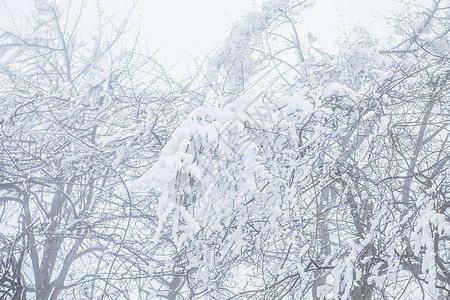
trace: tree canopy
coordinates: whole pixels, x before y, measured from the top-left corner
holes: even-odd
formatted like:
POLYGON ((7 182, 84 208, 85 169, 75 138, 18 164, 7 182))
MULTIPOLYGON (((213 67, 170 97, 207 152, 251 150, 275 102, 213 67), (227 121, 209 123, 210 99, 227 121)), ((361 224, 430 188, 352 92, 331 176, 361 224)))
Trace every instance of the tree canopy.
POLYGON ((329 299, 444 299, 450 295, 450 36, 450 7, 446 1, 431 0, 428 7, 406 2, 401 16, 389 19, 396 34, 386 43, 375 38, 364 28, 353 28, 334 54, 321 49, 312 33, 305 39, 298 22, 314 2, 279 0, 264 2, 260 9, 245 14, 233 27, 224 42, 189 79, 174 81, 160 63, 132 47, 126 50, 120 45, 129 28, 127 18, 119 25, 99 13, 98 34, 93 40, 84 35, 68 9, 47 1, 37 1, 31 28, 22 32, 0 31, 0 229, 0 299, 329 299))

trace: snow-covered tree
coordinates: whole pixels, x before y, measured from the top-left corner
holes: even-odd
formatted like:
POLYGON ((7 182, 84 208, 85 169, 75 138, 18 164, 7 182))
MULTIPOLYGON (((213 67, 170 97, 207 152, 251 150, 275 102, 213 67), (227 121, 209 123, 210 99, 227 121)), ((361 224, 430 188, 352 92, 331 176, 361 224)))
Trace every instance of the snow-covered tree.
MULTIPOLYGON (((262 94, 231 96, 221 107, 199 107, 175 130, 155 165, 138 181, 141 186, 160 191, 158 229, 155 236, 156 242, 171 235, 175 247, 167 249, 166 256, 177 262, 179 275, 185 276, 178 292, 184 297, 196 298, 209 296, 215 299, 241 299, 250 298, 273 299, 332 299, 411 298, 413 294, 442 299, 450 293, 449 239, 450 235, 449 176, 449 131, 450 75, 449 6, 433 0, 429 9, 407 15, 396 24, 400 42, 389 48, 382 48, 363 30, 353 31, 350 41, 341 44, 337 54, 326 54, 316 49, 302 53, 297 33, 291 41, 285 36, 281 37, 296 55, 283 56, 265 52, 257 46, 271 42, 263 37, 277 30, 266 26, 239 33, 236 42, 234 31, 213 62, 230 70, 238 63, 251 63, 248 56, 238 57, 243 53, 260 53, 264 57, 253 65, 259 67, 267 56, 276 69, 279 62, 290 67, 271 82, 286 79, 283 85, 269 85, 262 94), (239 55, 226 55, 237 50, 239 55)), ((237 80, 238 70, 227 73, 230 89, 219 80, 215 86, 239 94, 246 90, 245 86, 259 83, 261 79, 247 65, 245 76, 237 80)), ((258 11, 244 17, 245 22, 260 20, 258 11)), ((281 7, 270 12, 280 19, 281 7)), ((294 15, 286 15, 295 30, 294 15)))
POLYGON ((141 254, 146 249, 142 244, 142 227, 150 236, 155 222, 154 213, 155 201, 129 190, 129 182, 150 166, 184 111, 180 104, 190 103, 187 85, 174 84, 152 58, 137 54, 133 44, 125 51, 122 42, 129 27, 127 18, 122 24, 113 23, 107 14, 99 10, 97 30, 86 29, 83 11, 92 8, 88 2, 73 3, 69 1, 58 5, 53 1, 35 1, 34 14, 20 32, 1 30, 0 35, 0 224, 0 250, 2 259, 0 292, 10 296, 43 299, 75 299, 105 297, 109 299, 126 298, 143 291, 144 279, 151 277, 146 267, 150 258, 141 254))

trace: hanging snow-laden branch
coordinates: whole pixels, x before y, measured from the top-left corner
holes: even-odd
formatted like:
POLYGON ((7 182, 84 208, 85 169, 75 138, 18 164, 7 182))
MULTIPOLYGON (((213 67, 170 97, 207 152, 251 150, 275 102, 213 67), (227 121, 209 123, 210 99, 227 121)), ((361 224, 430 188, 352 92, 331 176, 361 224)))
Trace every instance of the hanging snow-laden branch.
MULTIPOLYGON (((287 296, 298 299, 316 299, 390 297, 397 299, 421 292, 424 297, 444 297, 450 290, 448 255, 449 222, 448 203, 449 135, 448 131, 449 73, 449 58, 444 53, 449 44, 447 20, 443 19, 449 8, 435 9, 436 22, 432 22, 434 38, 421 50, 397 53, 381 50, 364 30, 353 31, 359 43, 349 42, 340 45, 339 53, 318 58, 305 55, 304 65, 308 68, 308 77, 296 72, 295 84, 256 96, 240 96, 221 108, 201 107, 194 111, 174 133, 155 165, 140 180, 141 186, 158 190, 161 194, 158 211, 159 223, 155 241, 170 234, 176 247, 170 255, 176 257, 187 285, 179 293, 198 297, 209 294, 216 298, 275 298, 287 296)), ((246 50, 253 51, 258 40, 265 39, 258 34, 251 35, 255 42, 246 50)), ((260 78, 249 76, 249 83, 260 78)))

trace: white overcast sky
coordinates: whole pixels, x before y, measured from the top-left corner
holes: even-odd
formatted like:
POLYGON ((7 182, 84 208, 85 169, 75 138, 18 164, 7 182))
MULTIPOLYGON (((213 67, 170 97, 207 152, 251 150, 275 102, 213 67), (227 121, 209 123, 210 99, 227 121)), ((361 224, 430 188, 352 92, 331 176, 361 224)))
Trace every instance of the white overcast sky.
MULTIPOLYGON (((183 67, 194 58, 201 58, 204 53, 209 53, 223 41, 233 22, 245 13, 259 6, 262 0, 139 0, 133 16, 133 22, 137 24, 140 17, 141 29, 142 46, 146 45, 151 53, 158 48, 157 58, 168 65, 176 65, 183 67)), ((318 35, 323 47, 328 47, 335 43, 340 29, 355 24, 371 27, 372 31, 386 36, 386 21, 378 20, 373 16, 386 14, 399 8, 398 0, 317 0, 312 9, 305 14, 301 27, 302 31, 308 31, 318 35)), ((0 0, 0 24, 3 28, 17 24, 26 16, 30 6, 36 0, 0 0)), ((133 5, 134 0, 100 0, 101 6, 113 11, 124 12, 133 5)), ((94 0, 86 0, 86 1, 94 4, 94 0)), ((430 2, 425 0, 418 0, 424 3, 430 2)), ((85 10, 85 15, 91 12, 85 10)), ((76 2, 81 0, 71 0, 76 2)), ((58 0, 62 2, 67 0, 58 0)))
MULTIPOLYGON (((141 20, 151 49, 161 47, 159 55, 172 63, 189 60, 189 55, 196 57, 201 57, 202 53, 209 53, 223 41, 235 21, 246 12, 254 9, 261 4, 263 0, 183 0, 148 0, 139 2, 138 10, 142 16, 141 20)), ((353 24, 371 27, 373 31, 384 34, 387 29, 385 21, 377 20, 375 16, 395 11, 399 6, 396 0, 317 0, 311 10, 305 14, 302 28, 321 37, 322 46, 326 47, 335 43, 336 37, 344 26, 344 21, 348 25, 353 24)))

